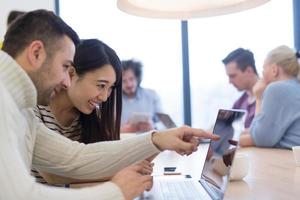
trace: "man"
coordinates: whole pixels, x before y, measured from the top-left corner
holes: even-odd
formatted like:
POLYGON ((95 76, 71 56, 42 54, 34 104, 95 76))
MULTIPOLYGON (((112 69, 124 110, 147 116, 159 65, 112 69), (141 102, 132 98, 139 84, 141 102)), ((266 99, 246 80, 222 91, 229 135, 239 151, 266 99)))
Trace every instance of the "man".
POLYGON ((254 57, 252 52, 248 50, 242 48, 238 48, 226 56, 222 61, 225 66, 226 72, 229 78, 229 82, 234 85, 235 89, 236 87, 238 91, 244 91, 241 97, 234 103, 233 108, 236 109, 244 109, 248 111, 245 123, 245 128, 249 128, 254 117, 255 113, 255 98, 253 94, 252 89, 255 84, 259 79, 255 65, 254 57))
POLYGON ((121 127, 121 132, 141 132, 148 131, 154 129, 154 122, 157 122, 156 115, 157 112, 162 112, 160 98, 154 90, 144 88, 140 86, 142 79, 142 63, 138 61, 132 59, 122 61, 122 66, 123 70, 122 77, 122 89, 123 93, 122 98, 123 104, 122 108, 121 127), (136 113, 144 113, 146 120, 135 122, 132 121, 133 115, 136 113))
POLYGON ((0 102, 0 182, 1 186, 0 199, 28 199, 35 200, 42 199, 46 200, 55 199, 131 199, 140 194, 151 183, 151 177, 144 175, 138 166, 129 167, 116 174, 111 181, 99 186, 79 190, 55 188, 38 184, 29 173, 32 165, 39 170, 78 179, 89 179, 94 180, 111 176, 121 169, 129 165, 166 149, 174 150, 182 154, 189 154, 197 149, 197 137, 216 138, 200 130, 184 127, 174 130, 148 133, 134 138, 122 141, 96 143, 87 145, 72 141, 48 129, 35 118, 33 110, 36 104, 48 105, 50 99, 59 89, 70 85, 70 79, 68 73, 68 69, 72 64, 76 44, 79 42, 77 34, 64 22, 50 11, 38 10, 27 13, 15 21, 9 28, 4 38, 3 49, 0 53, 0 91, 1 95, 0 102), (135 151, 138 147, 141 151, 135 151))

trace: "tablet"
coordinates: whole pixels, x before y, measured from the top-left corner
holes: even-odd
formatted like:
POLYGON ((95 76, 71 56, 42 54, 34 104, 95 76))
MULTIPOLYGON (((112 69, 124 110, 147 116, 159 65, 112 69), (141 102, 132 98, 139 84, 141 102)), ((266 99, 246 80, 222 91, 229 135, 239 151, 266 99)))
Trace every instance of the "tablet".
POLYGON ((137 124, 141 122, 147 122, 151 121, 151 114, 146 112, 145 113, 141 112, 133 112, 130 117, 128 121, 128 122, 133 124, 137 124))

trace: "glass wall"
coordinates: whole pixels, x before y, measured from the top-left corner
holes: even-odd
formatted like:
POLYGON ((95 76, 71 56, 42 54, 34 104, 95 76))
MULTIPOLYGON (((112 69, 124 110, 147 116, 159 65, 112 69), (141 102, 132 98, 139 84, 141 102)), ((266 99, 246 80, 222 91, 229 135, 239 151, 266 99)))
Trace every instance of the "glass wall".
MULTIPOLYGON (((261 73, 263 60, 267 52, 278 45, 285 44, 293 47, 292 6, 292 1, 272 0, 263 6, 243 12, 222 16, 188 20, 189 29, 190 67, 192 103, 192 124, 196 127, 209 128, 215 119, 218 108, 230 108, 235 100, 241 95, 228 82, 224 67, 221 61, 229 52, 239 47, 247 48, 254 52, 259 73, 261 73)), ((121 59, 137 58, 144 63, 144 75, 142 86, 156 90, 162 99, 164 110, 172 116, 178 124, 183 124, 182 75, 181 40, 180 20, 163 20, 142 18, 126 14, 118 10, 116 6, 116 0, 87 0, 83 1, 65 0, 60 0, 60 14, 79 34, 83 38, 97 38, 105 42, 115 49, 121 59)))
POLYGON ((116 0, 87 0, 83 1, 65 0, 60 0, 60 16, 77 31, 81 38, 97 38, 102 40, 116 50, 121 59, 127 59, 134 58, 142 61, 144 65, 142 86, 156 90, 161 98, 164 111, 170 114, 178 124, 183 124, 182 91, 182 69, 181 42, 180 21, 176 20, 162 20, 142 18, 129 15, 118 10, 116 6, 116 0))
POLYGON ((293 47, 293 36, 292 1, 272 0, 263 6, 243 12, 228 15, 206 18, 189 20, 190 65, 192 105, 192 124, 197 127, 208 128, 214 123, 218 108, 231 108, 234 102, 241 94, 234 87, 230 85, 226 75, 224 66, 221 61, 231 51, 239 47, 250 49, 255 55, 257 70, 261 75, 263 61, 265 56, 268 51, 277 46, 284 44, 293 47))

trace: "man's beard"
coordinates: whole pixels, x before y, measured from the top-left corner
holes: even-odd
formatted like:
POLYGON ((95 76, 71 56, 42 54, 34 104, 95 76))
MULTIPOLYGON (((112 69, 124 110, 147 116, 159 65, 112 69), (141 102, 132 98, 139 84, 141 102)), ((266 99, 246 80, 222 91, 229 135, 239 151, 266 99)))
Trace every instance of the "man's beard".
POLYGON ((130 96, 134 96, 136 92, 137 91, 133 89, 135 88, 129 88, 123 91, 125 94, 125 95, 130 96))
POLYGON ((38 105, 42 105, 46 106, 49 105, 51 97, 52 92, 53 94, 54 88, 54 87, 47 86, 45 85, 45 81, 49 80, 50 71, 49 68, 51 67, 49 63, 49 60, 46 60, 42 65, 40 69, 37 71, 29 74, 32 80, 33 81, 37 91, 37 101, 38 105))
MULTIPOLYGON (((37 99, 38 105, 41 105, 46 106, 50 104, 50 102, 53 91, 52 87, 51 89, 48 89, 40 92, 38 91, 38 97, 37 99)), ((37 88, 37 90, 40 90, 38 88, 37 88)))

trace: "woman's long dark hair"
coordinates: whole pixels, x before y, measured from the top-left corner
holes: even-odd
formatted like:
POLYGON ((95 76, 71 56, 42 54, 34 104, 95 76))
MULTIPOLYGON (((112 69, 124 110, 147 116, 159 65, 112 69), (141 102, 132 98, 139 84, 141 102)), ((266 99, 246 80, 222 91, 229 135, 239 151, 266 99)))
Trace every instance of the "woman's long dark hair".
POLYGON ((102 103, 102 105, 95 109, 91 114, 87 115, 83 113, 80 113, 80 120, 82 128, 81 139, 82 143, 92 143, 102 141, 112 140, 116 140, 120 139, 120 124, 122 105, 122 76, 121 63, 119 58, 113 49, 104 43, 96 39, 89 39, 87 40, 82 40, 80 44, 76 48, 76 52, 74 58, 74 65, 76 72, 79 77, 84 75, 84 74, 93 70, 98 69, 108 64, 112 66, 115 72, 116 76, 116 81, 115 86, 107 100, 107 101, 102 103))

